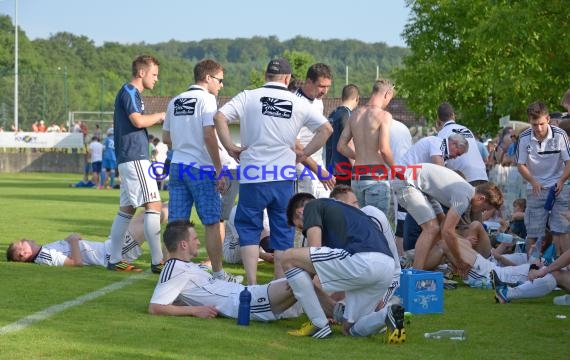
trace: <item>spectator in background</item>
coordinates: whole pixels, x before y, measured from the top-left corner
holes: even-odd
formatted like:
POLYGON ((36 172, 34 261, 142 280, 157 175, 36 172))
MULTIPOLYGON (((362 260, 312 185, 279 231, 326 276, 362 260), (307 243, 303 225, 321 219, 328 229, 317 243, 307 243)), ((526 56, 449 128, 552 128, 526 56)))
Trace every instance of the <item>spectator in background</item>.
POLYGON ((36 121, 32 124, 32 132, 36 133, 39 132, 39 123, 40 122, 36 121))
POLYGON ((562 120, 564 114, 563 114, 560 112, 553 112, 548 115, 550 115, 550 119, 549 123, 550 125, 559 127, 560 123, 562 120))
POLYGON ((459 170, 470 184, 474 186, 488 181, 488 177, 486 171, 486 167, 483 160, 480 155, 475 137, 471 131, 465 126, 456 123, 454 110, 451 104, 444 102, 438 108, 437 112, 438 116, 437 123, 440 129, 437 136, 441 138, 446 138, 453 133, 457 133, 467 138, 469 145, 469 149, 463 156, 447 161, 446 166, 453 170, 459 170))
POLYGON ((44 120, 41 120, 39 123, 38 128, 38 132, 46 132, 47 130, 44 120))
POLYGON ((502 128, 498 136, 496 149, 495 153, 495 157, 496 163, 502 165, 504 158, 508 151, 508 148, 512 141, 511 135, 514 134, 514 129, 509 126, 502 128))
MULTIPOLYGON (((100 179, 100 175, 102 167, 102 161, 104 146, 100 143, 98 138, 95 136, 93 136, 90 143, 88 147, 88 152, 90 156, 90 160, 92 169, 92 181, 95 185, 99 184, 100 179)), ((103 187, 99 186, 100 190, 103 187)))
POLYGON ((80 132, 83 134, 84 143, 86 140, 89 132, 87 124, 83 121, 79 121, 80 132))
POLYGON ((47 132, 50 133, 57 133, 61 132, 61 131, 58 125, 54 122, 52 122, 50 126, 47 128, 47 132))
POLYGON ((99 124, 95 124, 95 130, 94 128, 93 136, 95 136, 99 139, 103 138, 102 137, 102 133, 100 127, 100 125, 99 124))
POLYGON ((106 137, 103 143, 103 148, 102 167, 105 171, 101 173, 100 188, 105 188, 110 189, 114 188, 115 177, 116 175, 117 162, 115 153, 114 130, 111 126, 107 131, 106 137))
POLYGON ((480 153, 484 163, 486 163, 489 155, 489 152, 487 148, 483 142, 482 143, 481 138, 478 134, 474 133, 474 134, 477 144, 479 152, 480 153))

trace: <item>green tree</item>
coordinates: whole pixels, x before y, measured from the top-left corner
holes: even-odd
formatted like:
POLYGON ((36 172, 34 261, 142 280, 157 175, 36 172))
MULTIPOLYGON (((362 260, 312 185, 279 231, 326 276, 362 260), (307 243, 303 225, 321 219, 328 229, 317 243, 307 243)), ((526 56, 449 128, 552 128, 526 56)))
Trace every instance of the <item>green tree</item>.
POLYGON ((406 0, 411 12, 410 22, 406 26, 403 35, 412 53, 404 58, 403 65, 396 73, 395 77, 409 106, 418 113, 424 114, 433 121, 437 106, 444 101, 449 101, 454 105, 463 123, 477 131, 496 131, 499 116, 510 115, 514 119, 526 120, 525 110, 529 103, 540 99, 555 108, 567 87, 570 70, 565 64, 569 50, 569 37, 568 33, 569 17, 564 0, 511 1, 505 0, 406 0))

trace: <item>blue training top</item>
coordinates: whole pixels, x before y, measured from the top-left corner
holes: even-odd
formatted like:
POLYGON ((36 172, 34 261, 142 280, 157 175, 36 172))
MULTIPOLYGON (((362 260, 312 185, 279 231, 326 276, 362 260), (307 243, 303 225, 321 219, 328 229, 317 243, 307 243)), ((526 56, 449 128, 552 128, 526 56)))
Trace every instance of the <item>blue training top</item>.
POLYGON ((376 224, 372 221, 370 217, 360 210, 350 205, 332 199, 322 198, 310 201, 305 205, 303 213, 303 232, 306 236, 306 231, 310 228, 316 226, 321 228, 322 232, 322 246, 343 249, 352 254, 363 252, 379 252, 393 258, 392 253, 388 245, 387 240, 376 224))
POLYGON ((129 115, 136 112, 144 115, 144 104, 137 88, 130 84, 126 84, 121 87, 115 99, 114 127, 115 152, 118 164, 136 160, 149 160, 149 156, 148 133, 146 128, 136 128, 129 119, 129 115))

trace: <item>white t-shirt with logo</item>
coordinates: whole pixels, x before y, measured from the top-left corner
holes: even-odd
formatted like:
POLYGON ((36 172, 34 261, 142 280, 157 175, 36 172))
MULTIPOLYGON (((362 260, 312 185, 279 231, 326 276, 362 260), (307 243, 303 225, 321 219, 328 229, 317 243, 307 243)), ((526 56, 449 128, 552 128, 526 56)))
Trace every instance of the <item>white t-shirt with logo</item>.
POLYGON ((166 117, 163 126, 163 130, 170 132, 173 154, 172 163, 181 163, 198 168, 205 166, 213 166, 212 160, 207 150, 204 140, 204 127, 210 126, 214 126, 213 118, 217 110, 217 102, 215 96, 202 87, 197 85, 192 85, 188 90, 178 95, 169 102, 166 113, 166 117))
POLYGON ((329 121, 309 103, 290 92, 282 83, 274 82, 268 82, 263 87, 252 90, 244 90, 234 97, 219 110, 231 122, 240 121, 240 128, 241 146, 247 149, 240 154, 240 183, 255 183, 288 180, 296 180, 296 155, 294 151, 296 139, 300 130, 304 125, 312 132, 329 121))

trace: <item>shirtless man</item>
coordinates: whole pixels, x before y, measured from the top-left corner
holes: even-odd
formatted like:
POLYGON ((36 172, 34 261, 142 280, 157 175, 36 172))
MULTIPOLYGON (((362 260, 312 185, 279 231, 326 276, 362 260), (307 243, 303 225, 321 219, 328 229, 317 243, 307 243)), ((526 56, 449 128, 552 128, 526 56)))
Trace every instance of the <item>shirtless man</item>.
POLYGON ((387 171, 394 163, 389 134, 392 120, 392 115, 385 110, 393 96, 394 88, 389 80, 379 79, 374 84, 370 100, 366 105, 357 109, 351 116, 348 123, 340 137, 337 150, 347 157, 355 160, 353 169, 352 186, 361 206, 372 205, 387 213, 390 201, 390 190, 387 171), (348 145, 353 138, 354 149, 348 145))

